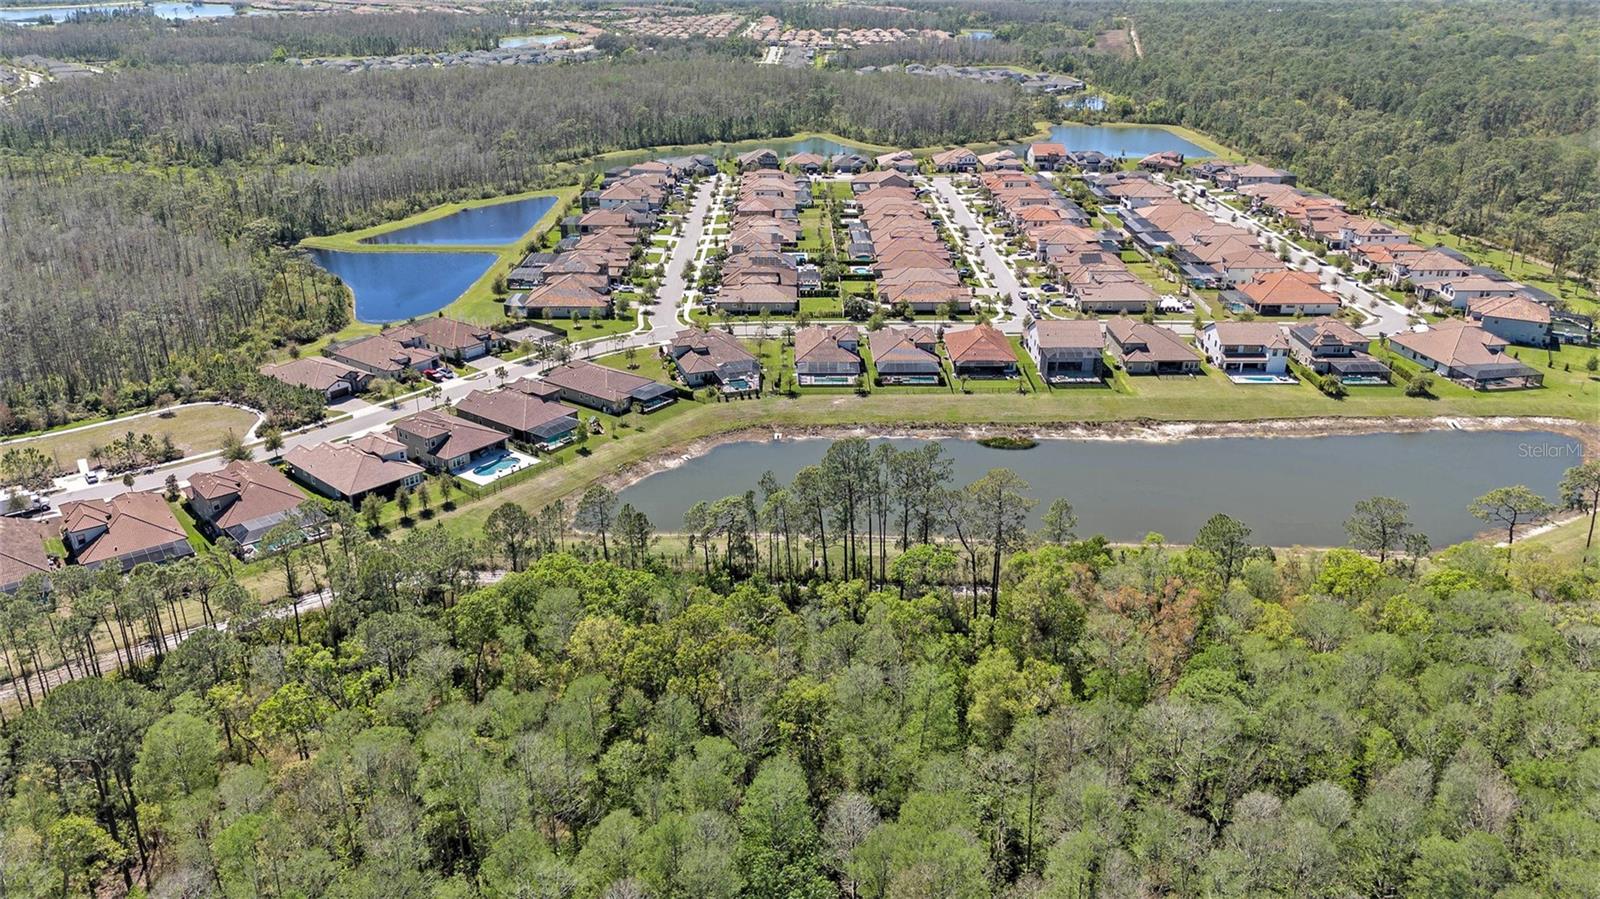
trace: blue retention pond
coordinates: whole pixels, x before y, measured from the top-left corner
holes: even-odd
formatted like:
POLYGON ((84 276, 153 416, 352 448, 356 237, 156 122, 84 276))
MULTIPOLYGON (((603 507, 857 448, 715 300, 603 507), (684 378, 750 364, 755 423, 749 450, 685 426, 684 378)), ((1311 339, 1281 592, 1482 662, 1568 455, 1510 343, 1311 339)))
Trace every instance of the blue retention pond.
POLYGON ((464 209, 443 217, 363 239, 361 243, 376 244, 437 245, 497 245, 516 242, 556 204, 558 198, 554 196, 541 196, 490 204, 464 209))
POLYGON ((1209 157, 1213 154, 1173 132, 1158 126, 1094 126, 1070 123, 1052 125, 1048 141, 1061 144, 1069 151, 1093 150, 1110 156, 1139 158, 1156 152, 1177 151, 1188 157, 1209 157))
POLYGON ((404 320, 436 311, 454 301, 488 270, 497 257, 490 253, 446 252, 355 252, 312 249, 315 262, 340 278, 354 293, 356 319, 370 323, 385 323, 404 320))

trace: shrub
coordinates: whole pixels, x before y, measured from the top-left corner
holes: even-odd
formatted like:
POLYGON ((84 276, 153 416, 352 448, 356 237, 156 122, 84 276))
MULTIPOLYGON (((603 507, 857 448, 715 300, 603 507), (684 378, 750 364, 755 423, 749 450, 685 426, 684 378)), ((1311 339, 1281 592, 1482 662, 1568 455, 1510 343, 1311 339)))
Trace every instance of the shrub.
POLYGON ((1432 377, 1426 374, 1419 374, 1409 378, 1405 390, 1405 394, 1410 397, 1432 397, 1431 388, 1433 381, 1432 377))

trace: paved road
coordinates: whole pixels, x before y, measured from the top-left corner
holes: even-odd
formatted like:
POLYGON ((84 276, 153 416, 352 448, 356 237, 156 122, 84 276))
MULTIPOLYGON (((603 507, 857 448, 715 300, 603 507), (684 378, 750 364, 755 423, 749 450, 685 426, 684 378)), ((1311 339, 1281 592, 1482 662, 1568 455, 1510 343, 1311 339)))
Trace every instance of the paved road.
POLYGON ((1008 333, 1021 333, 1023 319, 1027 312, 1026 305, 1020 299, 1020 287, 1014 271, 1000 253, 979 219, 970 209, 948 176, 939 176, 932 179, 935 192, 944 205, 949 209, 953 222, 957 227, 958 240, 965 246, 969 263, 981 264, 998 294, 1005 316, 995 323, 1001 331, 1008 333), (984 235, 982 249, 975 248, 967 242, 968 228, 974 228, 984 235))
POLYGON ((666 264, 666 273, 658 293, 658 300, 648 335, 653 342, 665 342, 684 326, 679 313, 688 306, 690 287, 683 274, 688 262, 699 257, 705 235, 707 218, 723 176, 719 175, 701 181, 686 216, 681 234, 666 264))
POLYGON ((1405 307, 1368 289, 1336 267, 1297 245, 1285 234, 1253 216, 1235 210, 1210 195, 1201 198, 1197 191, 1198 185, 1193 182, 1179 180, 1171 182, 1180 189, 1180 196, 1217 220, 1237 224, 1260 236, 1270 237, 1288 249, 1291 262, 1301 270, 1317 273, 1323 282, 1369 318, 1358 330, 1369 336, 1391 335, 1411 328, 1411 315, 1405 307))

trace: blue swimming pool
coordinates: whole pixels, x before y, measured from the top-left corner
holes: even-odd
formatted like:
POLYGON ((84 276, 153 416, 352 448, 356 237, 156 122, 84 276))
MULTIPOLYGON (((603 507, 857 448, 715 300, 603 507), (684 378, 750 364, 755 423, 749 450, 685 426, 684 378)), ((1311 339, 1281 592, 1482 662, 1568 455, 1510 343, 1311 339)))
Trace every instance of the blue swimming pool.
MULTIPOLYGON (((1095 150, 1110 156, 1139 158, 1156 152, 1177 151, 1187 157, 1209 157, 1213 154, 1173 132, 1159 126, 1143 125, 1115 126, 1094 126, 1071 123, 1052 125, 1047 141, 1060 143, 1069 151, 1095 150)), ((1025 151, 1027 145, 1018 145, 1017 149, 1025 151)))
POLYGON ((553 196, 540 196, 496 203, 464 209, 436 219, 366 238, 361 242, 372 244, 444 245, 500 245, 517 241, 543 217, 556 203, 558 198, 553 196))
POLYGON ((500 474, 514 468, 519 464, 519 460, 514 456, 508 454, 496 458, 489 462, 480 464, 473 469, 473 473, 481 476, 488 477, 500 474))
POLYGON ((497 257, 488 253, 434 252, 357 252, 312 250, 313 261, 344 281, 354 294, 356 319, 370 323, 385 323, 404 320, 436 311, 450 304, 488 270, 497 257))

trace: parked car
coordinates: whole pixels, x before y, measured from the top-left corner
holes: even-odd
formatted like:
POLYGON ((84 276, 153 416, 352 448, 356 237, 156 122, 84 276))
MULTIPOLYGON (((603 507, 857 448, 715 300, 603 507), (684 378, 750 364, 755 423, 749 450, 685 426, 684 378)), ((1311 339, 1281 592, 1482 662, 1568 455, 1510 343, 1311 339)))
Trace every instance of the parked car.
POLYGON ((445 376, 441 370, 434 368, 430 368, 422 370, 422 375, 427 379, 436 383, 441 382, 445 380, 445 376))
POLYGON ((1048 283, 1041 285, 1040 290, 1046 293, 1054 293, 1059 291, 1058 286, 1052 283, 1048 283))

